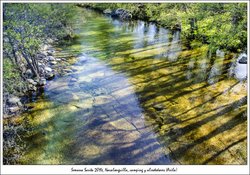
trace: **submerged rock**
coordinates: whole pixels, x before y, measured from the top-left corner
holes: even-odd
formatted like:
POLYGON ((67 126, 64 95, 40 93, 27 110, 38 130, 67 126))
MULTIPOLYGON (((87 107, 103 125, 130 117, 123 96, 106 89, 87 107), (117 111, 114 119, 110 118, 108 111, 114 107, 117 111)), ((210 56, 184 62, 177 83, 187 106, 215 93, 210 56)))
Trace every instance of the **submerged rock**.
POLYGON ((45 76, 46 80, 50 80, 53 79, 55 75, 51 72, 48 72, 48 74, 47 72, 45 76))
POLYGON ((164 109, 164 105, 160 104, 156 104, 156 106, 155 104, 153 108, 158 111, 160 111, 164 109))
POLYGON ((75 78, 72 78, 71 77, 70 82, 76 82, 79 81, 75 78))
POLYGON ((72 73, 73 71, 71 69, 67 68, 62 70, 67 73, 72 73))

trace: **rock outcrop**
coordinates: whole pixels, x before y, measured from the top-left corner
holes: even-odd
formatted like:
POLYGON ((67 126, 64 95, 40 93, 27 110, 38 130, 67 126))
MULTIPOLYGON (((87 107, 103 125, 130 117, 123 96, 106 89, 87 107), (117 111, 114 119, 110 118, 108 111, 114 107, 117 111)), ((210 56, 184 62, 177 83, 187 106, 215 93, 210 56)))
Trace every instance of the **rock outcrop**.
MULTIPOLYGON (((128 11, 124 9, 120 8, 117 9, 112 11, 110 15, 115 18, 118 18, 126 20, 132 19, 132 14, 128 11)), ((107 12, 105 9, 106 13, 107 15, 107 12)))

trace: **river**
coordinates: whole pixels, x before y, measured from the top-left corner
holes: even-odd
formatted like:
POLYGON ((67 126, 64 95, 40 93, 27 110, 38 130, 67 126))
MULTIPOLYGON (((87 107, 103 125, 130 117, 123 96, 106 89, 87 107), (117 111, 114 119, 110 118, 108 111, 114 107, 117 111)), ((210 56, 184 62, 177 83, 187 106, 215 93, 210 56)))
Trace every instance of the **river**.
POLYGON ((28 150, 21 156, 20 164, 124 164, 137 165, 156 164, 247 164, 247 101, 246 72, 237 77, 238 63, 234 63, 233 54, 226 55, 208 56, 205 45, 191 50, 186 48, 180 38, 182 32, 174 31, 158 27, 154 24, 141 21, 120 21, 86 9, 79 9, 79 14, 81 18, 76 21, 78 38, 75 42, 56 52, 58 58, 66 58, 68 53, 77 55, 69 68, 73 71, 63 76, 58 76, 47 84, 42 95, 28 105, 33 108, 22 116, 32 129, 23 137, 28 150))

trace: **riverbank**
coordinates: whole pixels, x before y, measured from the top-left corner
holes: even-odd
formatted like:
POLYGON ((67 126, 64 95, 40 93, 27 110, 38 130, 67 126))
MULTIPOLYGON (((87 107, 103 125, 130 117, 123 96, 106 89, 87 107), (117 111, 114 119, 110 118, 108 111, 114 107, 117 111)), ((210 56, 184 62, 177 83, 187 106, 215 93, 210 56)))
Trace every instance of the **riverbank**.
POLYGON ((22 134, 28 132, 25 125, 28 125, 23 118, 18 116, 30 111, 32 107, 28 106, 31 101, 35 101, 43 92, 48 82, 54 78, 73 70, 67 70, 68 61, 68 57, 64 58, 60 58, 56 56, 57 48, 55 48, 60 42, 72 39, 73 35, 73 27, 71 23, 75 16, 77 7, 73 4, 41 4, 19 3, 14 4, 5 2, 3 5, 3 54, 2 52, 3 60, 3 107, 3 140, 4 164, 15 164, 20 155, 23 153, 25 145, 23 143, 22 134))
POLYGON ((110 14, 117 17, 117 16, 127 20, 130 19, 139 19, 145 21, 152 22, 162 27, 173 30, 181 30, 182 34, 181 36, 182 40, 186 40, 186 44, 190 49, 199 47, 204 44, 207 44, 209 49, 212 54, 215 54, 218 49, 226 52, 247 53, 247 16, 245 12, 247 11, 247 5, 243 3, 227 4, 229 3, 220 4, 192 3, 131 3, 133 4, 125 3, 115 3, 111 4, 103 3, 81 3, 77 5, 86 8, 90 8, 106 14, 110 14), (125 13, 125 18, 121 15, 125 13))
POLYGON ((181 26, 179 22, 179 21, 172 22, 171 24, 169 23, 165 23, 167 22, 160 19, 158 19, 156 20, 146 13, 145 9, 145 4, 136 4, 134 8, 124 5, 118 6, 120 5, 107 6, 104 4, 96 5, 98 4, 84 3, 85 4, 81 3, 83 4, 78 4, 79 7, 92 9, 104 14, 105 15, 110 15, 111 17, 118 18, 122 20, 142 20, 146 22, 150 22, 154 23, 160 27, 164 27, 173 30, 181 30, 181 26))
POLYGON ((66 53, 60 47, 57 42, 51 42, 43 45, 41 50, 37 54, 38 63, 41 73, 39 78, 33 76, 31 71, 27 67, 24 74, 28 76, 25 82, 23 82, 24 90, 19 96, 11 94, 7 96, 4 92, 3 115, 3 136, 4 164, 15 164, 19 159, 25 150, 26 146, 23 141, 23 136, 32 130, 29 123, 27 123, 25 118, 21 117, 24 113, 29 113, 33 106, 28 105, 30 102, 35 101, 42 95, 47 86, 54 78, 58 78, 66 75, 73 72, 75 70, 70 69, 70 65, 76 61, 76 55, 72 53, 66 53))
POLYGON ((48 40, 50 41, 42 45, 40 51, 36 55, 37 62, 39 67, 39 77, 35 76, 30 68, 26 65, 22 64, 21 68, 23 72, 22 73, 25 81, 23 81, 23 87, 20 93, 13 92, 13 94, 4 91, 3 114, 3 118, 8 118, 19 114, 29 109, 25 105, 25 103, 29 102, 43 91, 48 81, 52 80, 55 76, 59 76, 70 72, 66 66, 65 68, 65 62, 67 62, 67 58, 59 58, 55 56, 55 55, 60 53, 60 49, 57 47, 58 43, 52 40, 48 40), (19 95, 13 95, 17 93, 19 95))

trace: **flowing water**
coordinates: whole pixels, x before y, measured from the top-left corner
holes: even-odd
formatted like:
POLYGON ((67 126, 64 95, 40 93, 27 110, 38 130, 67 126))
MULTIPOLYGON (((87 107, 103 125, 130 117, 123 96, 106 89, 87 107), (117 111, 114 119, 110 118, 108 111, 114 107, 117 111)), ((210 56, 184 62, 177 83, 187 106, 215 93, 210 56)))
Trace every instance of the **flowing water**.
POLYGON ((69 53, 78 54, 69 68, 73 71, 63 76, 58 76, 47 84, 42 95, 29 105, 34 108, 23 116, 26 122, 34 129, 25 135, 27 150, 20 160, 20 164, 246 164, 247 158, 247 116, 246 64, 240 67, 236 61, 234 54, 211 56, 207 53, 207 47, 202 45, 196 49, 190 50, 186 48, 180 38, 181 32, 174 32, 143 21, 134 21, 126 22, 111 18, 82 8, 79 13, 81 18, 77 22, 77 31, 79 38, 73 43, 57 53, 56 57, 65 57, 69 53))

